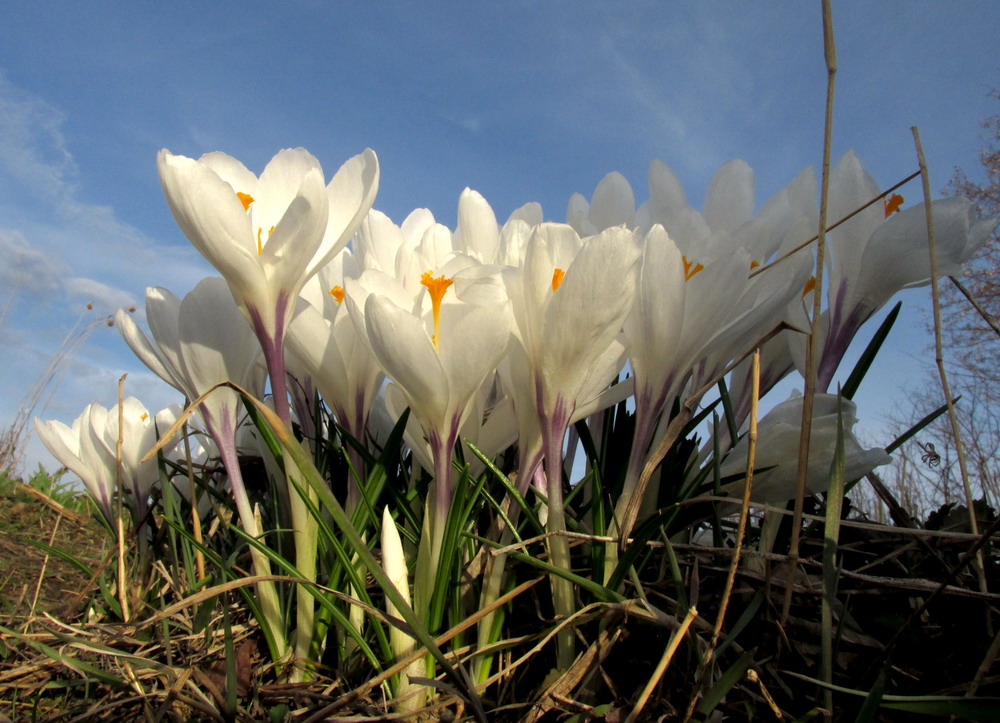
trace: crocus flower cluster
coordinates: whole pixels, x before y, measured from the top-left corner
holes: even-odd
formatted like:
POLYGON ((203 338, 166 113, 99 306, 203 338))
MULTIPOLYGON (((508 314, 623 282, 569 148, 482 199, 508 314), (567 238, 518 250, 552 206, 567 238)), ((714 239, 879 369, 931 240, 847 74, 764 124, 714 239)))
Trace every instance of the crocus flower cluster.
MULTIPOLYGON (((501 224, 483 196, 467 188, 458 199, 458 227, 450 230, 421 208, 397 224, 372 207, 379 181, 378 161, 370 149, 348 160, 327 184, 318 161, 303 149, 279 151, 259 177, 225 154, 212 152, 196 160, 161 151, 157 164, 168 204, 184 234, 223 277, 206 279, 181 300, 162 287, 147 290, 148 336, 124 313, 117 320, 126 342, 146 365, 191 402, 212 390, 196 410, 226 471, 227 485, 246 533, 258 539, 264 532, 242 479, 235 445, 244 414, 234 384, 259 399, 269 386, 272 407, 287 426, 295 425, 309 445, 320 433, 313 424, 319 403, 356 442, 372 450, 407 407, 411 411, 404 437, 416 470, 429 472, 428 496, 412 511, 422 524, 414 574, 408 577, 398 536, 381 537, 393 579, 412 588, 415 609, 427 612, 458 480, 455 447, 469 441, 490 458, 516 445, 516 488, 522 497, 537 491, 553 566, 570 568, 563 503, 571 470, 563 469, 567 431, 573 423, 629 398, 636 428, 615 515, 627 507, 664 419, 676 402, 694 402, 782 322, 805 330, 814 260, 808 248, 771 267, 768 263, 817 233, 816 174, 807 169, 757 210, 752 170, 740 160, 725 164, 711 182, 701 212, 690 206, 676 175, 658 160, 649 169, 650 198, 639 205, 625 177, 610 173, 588 200, 578 193, 569 200, 566 223, 548 222, 539 204, 525 204, 501 224)), ((928 282, 926 239, 921 205, 888 215, 877 204, 830 233, 830 282, 823 324, 820 389, 828 390, 841 359, 860 328, 897 290, 928 282)), ((114 514, 117 415, 91 404, 71 429, 56 422, 37 423, 43 440, 60 460, 79 475, 105 514, 114 514)), ((157 478, 156 467, 136 463, 155 438, 153 423, 134 400, 125 401, 121 481, 140 522, 157 478)), ((789 499, 798 406, 793 401, 771 413, 761 435, 762 459, 775 468, 756 488, 767 502, 789 499)), ((969 201, 935 201, 938 247, 947 272, 958 268, 985 240, 995 221, 976 219, 969 201)), ((833 171, 830 187, 830 220, 847 214, 880 193, 853 154, 847 154, 833 171)), ((764 345, 764 391, 801 364, 805 333, 786 331, 764 345)), ((289 483, 277 485, 300 550, 315 557, 292 469, 285 460, 289 483)), ((347 455, 356 474, 329 480, 351 513, 364 501, 362 456, 352 446, 347 455)), ((819 404, 813 442, 826 450, 812 457, 828 465, 835 436, 836 396, 819 404)), ((858 476, 887 461, 882 450, 865 450, 850 437, 847 470, 858 476)), ((737 423, 749 412, 743 366, 729 378, 737 423)), ((572 587, 564 578, 552 576, 556 614, 572 613, 572 587)), ((571 634, 559 637, 559 666, 569 665, 574 643, 571 634)), ((273 592, 262 588, 266 614, 279 615, 273 592)), ((258 551, 254 556, 257 574, 269 574, 268 559, 258 551)), ((738 446, 722 469, 742 470, 738 446)), ((810 489, 822 489, 822 470, 810 470, 810 489)), ((508 505, 507 525, 517 525, 517 509, 508 505)), ((299 600, 300 624, 313 600, 299 600)), ((316 567, 300 557, 297 565, 304 575, 316 567)))

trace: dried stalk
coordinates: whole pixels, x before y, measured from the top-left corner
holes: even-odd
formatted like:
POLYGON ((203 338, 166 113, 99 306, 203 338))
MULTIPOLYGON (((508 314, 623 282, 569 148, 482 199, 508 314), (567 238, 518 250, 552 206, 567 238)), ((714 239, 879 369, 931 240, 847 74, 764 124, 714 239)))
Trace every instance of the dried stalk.
MULTIPOLYGON (((978 535, 979 530, 961 433, 944 361, 940 299, 938 284, 937 256, 933 220, 932 201, 929 177, 918 128, 911 127, 922 180, 930 259, 931 284, 935 345, 935 358, 942 388, 946 401, 952 433, 954 439, 968 512, 971 533, 978 535)), ((988 592, 983 560, 981 552, 976 552, 975 567, 981 591, 988 592)))
POLYGON ((122 465, 123 425, 123 393, 124 381, 127 375, 123 374, 118 381, 118 431, 116 443, 116 479, 117 501, 116 521, 118 564, 117 568, 118 584, 118 592, 121 606, 123 622, 128 622, 130 617, 127 594, 127 582, 124 523, 122 465))
POLYGON ((760 349, 756 348, 752 356, 751 389, 751 411, 749 417, 747 460, 742 502, 735 542, 726 582, 709 645, 696 677, 695 693, 690 700, 684 721, 690 720, 706 682, 705 677, 710 668, 714 652, 718 643, 735 580, 741 557, 742 545, 749 513, 758 433, 758 409, 760 386, 760 349))
POLYGON ((669 641, 658 664, 639 697, 634 708, 624 723, 635 723, 655 687, 659 682, 663 675, 686 632, 698 614, 695 608, 691 606, 684 619, 669 641))
POLYGON ((987 311, 964 285, 954 276, 950 276, 949 278, 957 288, 970 303, 983 319, 993 330, 1000 337, 1000 323, 997 317, 987 311))
POLYGON ((782 628, 787 624, 792 598, 792 580, 798 565, 801 521, 804 504, 816 380, 817 376, 824 264, 832 131, 834 96, 834 81, 837 67, 830 0, 823 0, 822 5, 824 40, 824 54, 827 71, 827 85, 818 238, 816 244, 816 264, 811 331, 807 346, 805 378, 794 513, 789 555, 788 578, 781 616, 782 628))

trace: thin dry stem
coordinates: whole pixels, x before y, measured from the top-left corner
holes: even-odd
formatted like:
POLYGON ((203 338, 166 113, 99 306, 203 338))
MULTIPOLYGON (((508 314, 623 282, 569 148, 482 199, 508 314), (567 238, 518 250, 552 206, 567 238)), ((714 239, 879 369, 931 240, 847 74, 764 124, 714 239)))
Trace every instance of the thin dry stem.
POLYGON ((126 567, 125 534, 123 518, 123 490, 122 467, 123 425, 123 404, 124 382, 127 375, 123 374, 118 381, 118 430, 116 444, 116 484, 117 498, 116 523, 118 555, 118 590, 122 612, 122 620, 127 623, 130 617, 127 593, 127 574, 126 567))
MULTIPOLYGON (((50 557, 47 552, 40 568, 28 617, 21 631, 26 633, 34 616, 50 557)), ((62 517, 61 513, 57 517, 50 535, 48 543, 49 547, 53 546, 62 517)))
MULTIPOLYGON (((922 180, 930 262, 932 303, 933 310, 935 345, 935 358, 942 388, 946 402, 968 509, 970 529, 973 534, 978 534, 979 530, 962 437, 944 360, 936 246, 934 230, 930 181, 918 128, 911 127, 922 180)), ((975 567, 982 592, 989 592, 985 576, 983 558, 981 552, 976 552, 975 567)), ((990 619, 987 615, 988 626, 990 619)))
POLYGON ((194 481, 194 477, 188 428, 185 421, 183 429, 183 435, 187 472, 189 481, 192 512, 192 533, 196 543, 195 552, 196 569, 199 581, 205 579, 206 573, 204 555, 201 549, 204 545, 200 515, 198 511, 198 501, 197 486, 194 481))
POLYGON ((1000 325, 996 316, 987 311, 968 289, 965 285, 954 276, 949 276, 949 278, 957 288, 970 303, 983 319, 992 329, 1000 338, 1000 325))
POLYGON ((758 433, 758 411, 760 388, 760 349, 756 348, 753 354, 751 370, 751 409, 749 417, 748 443, 745 479, 741 508, 735 542, 726 582, 709 645, 699 669, 695 689, 686 712, 685 721, 690 720, 706 682, 705 677, 710 667, 721 632, 740 561, 743 540, 749 515, 758 433))
POLYGON ((658 664, 639 697, 634 708, 627 718, 625 723, 634 723, 643 709, 654 689, 661 679, 688 629, 698 615, 696 608, 690 607, 680 626, 673 634, 658 664))
POLYGON ((781 621, 782 626, 787 624, 792 598, 792 579, 798 566, 801 520, 804 504, 816 381, 817 377, 825 248, 825 242, 828 202, 835 76, 837 67, 830 0, 823 0, 822 9, 824 40, 824 54, 827 71, 827 85, 818 237, 816 245, 816 264, 811 331, 807 346, 806 367, 795 501, 794 507, 795 513, 791 535, 787 586, 782 608, 781 621))

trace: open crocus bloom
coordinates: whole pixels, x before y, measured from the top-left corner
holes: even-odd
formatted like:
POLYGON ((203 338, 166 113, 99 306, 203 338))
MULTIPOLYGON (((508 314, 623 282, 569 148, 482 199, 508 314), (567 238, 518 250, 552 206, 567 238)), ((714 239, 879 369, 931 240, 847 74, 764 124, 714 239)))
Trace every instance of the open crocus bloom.
MULTIPOLYGON (((928 284, 931 278, 925 210, 922 202, 895 215, 885 216, 891 209, 874 204, 827 234, 832 257, 828 290, 827 330, 819 363, 818 389, 827 389, 847 348, 861 326, 899 290, 928 284)), ((986 242, 997 223, 997 218, 978 219, 973 202, 959 196, 932 202, 939 276, 958 274, 962 265, 986 242)), ((834 222, 880 194, 880 189, 853 152, 848 152, 831 171, 829 219, 834 222)))
MULTIPOLYGON (((77 474, 108 519, 113 519, 113 496, 118 475, 117 471, 116 452, 119 434, 119 410, 117 404, 109 410, 96 403, 91 403, 74 422, 71 428, 60 422, 35 419, 35 425, 41 439, 52 454, 63 464, 77 474)), ((129 397, 122 402, 122 427, 121 478, 125 489, 131 496, 131 505, 137 524, 145 515, 151 490, 158 480, 158 469, 155 459, 140 464, 140 460, 156 441, 156 429, 145 406, 135 398, 129 397)))
POLYGON ((346 249, 303 287, 300 303, 290 327, 288 342, 294 357, 314 383, 335 413, 339 422, 357 439, 363 440, 368 413, 382 378, 382 371, 372 353, 364 335, 359 333, 346 307, 345 264, 353 266, 353 257, 346 249))
MULTIPOLYGON (((236 307, 222 278, 210 277, 203 280, 181 300, 167 289, 152 286, 146 290, 146 315, 153 336, 152 340, 143 333, 128 314, 121 310, 115 315, 119 330, 132 350, 152 371, 192 400, 221 383, 231 381, 259 397, 263 391, 264 382, 260 348, 249 326, 236 307)), ((224 427, 232 432, 236 427, 236 417, 242 406, 237 392, 229 387, 219 387, 202 403, 200 411, 213 435, 224 427)))
POLYGON ((234 158, 220 152, 205 154, 198 161, 161 150, 157 160, 164 193, 175 219, 194 246, 223 274, 238 305, 250 321, 263 349, 274 389, 276 408, 286 423, 290 422, 285 394, 283 346, 285 331, 293 313, 295 301, 304 283, 346 245, 370 208, 378 186, 378 163, 374 152, 367 150, 344 164, 327 187, 318 161, 304 149, 284 149, 273 157, 259 178, 234 158))
MULTIPOLYGON (((797 395, 776 406, 760 420, 754 467, 763 471, 754 474, 750 498, 761 503, 783 503, 794 498, 797 481, 797 464, 802 416, 803 397, 797 395)), ((857 419, 855 403, 835 395, 817 394, 814 399, 814 413, 811 430, 809 459, 806 487, 810 495, 827 489, 838 433, 838 404, 841 411, 844 435, 844 476, 846 481, 860 478, 878 466, 889 463, 890 457, 882 448, 864 449, 852 432, 857 419)), ((748 440, 745 435, 721 464, 720 472, 723 477, 742 474, 746 470, 748 440)), ((729 495, 738 496, 742 494, 743 482, 739 481, 722 487, 729 495)))
POLYGON ((35 417, 35 426, 41 440, 57 460, 79 477, 85 487, 109 521, 114 517, 112 503, 116 481, 114 455, 103 442, 103 430, 106 420, 107 410, 96 402, 87 406, 70 427, 57 420, 44 421, 35 417))
POLYGON ((574 230, 567 225, 546 223, 538 227, 528 243, 523 267, 504 269, 503 280, 508 292, 515 324, 514 333, 524 350, 531 373, 537 411, 540 415, 568 422, 574 411, 573 406, 591 379, 594 364, 603 357, 619 334, 631 304, 636 284, 636 264, 639 254, 632 232, 622 227, 613 227, 582 243, 574 230))
POLYGON ((432 519, 443 522, 451 499, 451 452, 474 397, 489 374, 493 372, 506 350, 510 336, 509 316, 503 307, 476 305, 459 301, 451 288, 455 280, 445 273, 438 275, 429 270, 422 277, 424 292, 408 305, 408 292, 392 279, 376 272, 366 272, 358 282, 348 284, 352 315, 359 326, 363 325, 375 356, 385 371, 401 388, 414 415, 420 421, 432 450, 435 462, 435 511, 432 519))

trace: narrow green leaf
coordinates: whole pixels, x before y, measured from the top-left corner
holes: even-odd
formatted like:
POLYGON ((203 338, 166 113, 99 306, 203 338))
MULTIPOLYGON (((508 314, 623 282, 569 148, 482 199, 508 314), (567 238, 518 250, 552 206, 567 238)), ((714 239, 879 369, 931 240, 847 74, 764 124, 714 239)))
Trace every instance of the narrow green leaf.
MULTIPOLYGON (((886 447, 886 452, 890 454, 936 419, 947 411, 948 405, 944 404, 939 407, 921 419, 886 447)), ((961 399, 960 395, 953 400, 953 405, 961 399)))
POLYGON ((698 714, 706 716, 713 712, 729 691, 742 679, 753 662, 753 651, 746 651, 739 659, 722 674, 714 686, 709 690, 696 708, 698 714))
POLYGON ((306 451, 271 409, 258 400, 251 400, 274 430, 283 447, 332 517, 343 535, 354 549, 385 594, 400 613, 421 645, 425 646, 441 667, 467 698, 468 703, 472 706, 476 719, 485 723, 485 713, 480 699, 467 675, 459 673, 432 639, 426 627, 385 574, 382 568, 349 520, 345 512, 316 468, 306 451))
MULTIPOLYGON (((880 708, 932 716, 954 716, 960 719, 984 721, 1000 721, 1000 697, 978 697, 940 696, 934 695, 914 696, 883 694, 880 708)), ((827 683, 792 671, 785 671, 785 674, 836 692, 860 698, 866 698, 870 693, 827 683)))
POLYGON ((902 302, 900 300, 893 308, 876 331, 843 386, 841 392, 844 398, 852 399, 883 344, 895 322, 900 310, 902 302))

